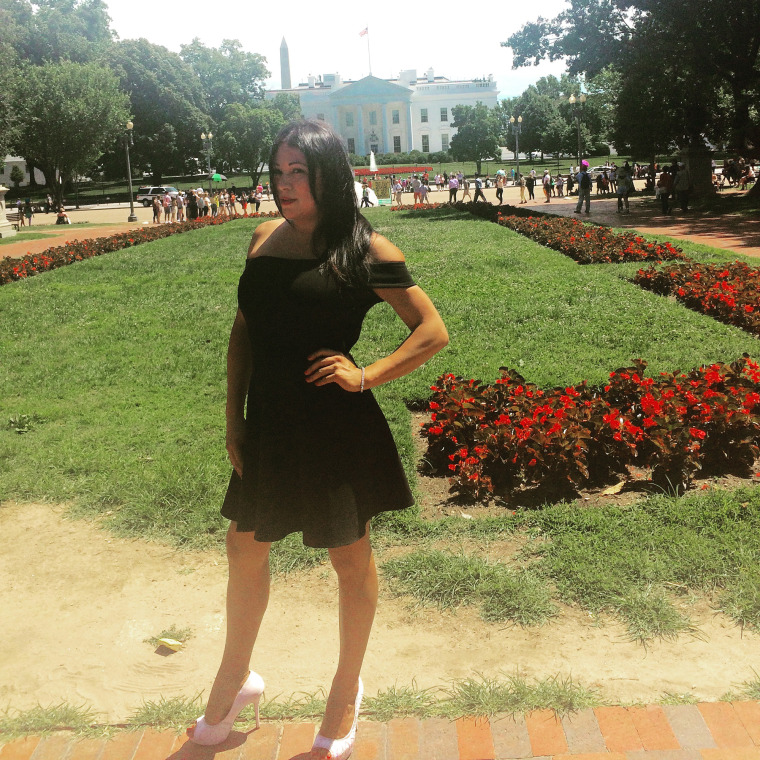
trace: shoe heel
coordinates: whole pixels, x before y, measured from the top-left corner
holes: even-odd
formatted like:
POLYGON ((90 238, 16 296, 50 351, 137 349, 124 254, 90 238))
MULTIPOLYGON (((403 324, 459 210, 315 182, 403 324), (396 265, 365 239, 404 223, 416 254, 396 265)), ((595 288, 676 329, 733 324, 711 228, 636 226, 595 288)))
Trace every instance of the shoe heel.
POLYGON ((261 694, 259 694, 254 697, 253 701, 255 712, 255 717, 256 729, 260 729, 260 702, 261 694))

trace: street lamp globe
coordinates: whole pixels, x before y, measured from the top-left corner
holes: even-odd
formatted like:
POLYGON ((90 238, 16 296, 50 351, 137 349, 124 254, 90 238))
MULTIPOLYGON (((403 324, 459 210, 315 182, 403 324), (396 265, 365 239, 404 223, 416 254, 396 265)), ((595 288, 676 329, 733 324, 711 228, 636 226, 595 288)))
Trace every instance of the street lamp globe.
POLYGON ((126 126, 127 130, 132 130, 134 126, 133 122, 131 121, 127 121, 126 126))
POLYGON ((572 105, 574 105, 576 101, 576 98, 574 94, 571 94, 569 98, 568 97, 568 102, 572 105))
POLYGON ((202 132, 200 136, 202 140, 206 140, 206 136, 205 132, 202 132))

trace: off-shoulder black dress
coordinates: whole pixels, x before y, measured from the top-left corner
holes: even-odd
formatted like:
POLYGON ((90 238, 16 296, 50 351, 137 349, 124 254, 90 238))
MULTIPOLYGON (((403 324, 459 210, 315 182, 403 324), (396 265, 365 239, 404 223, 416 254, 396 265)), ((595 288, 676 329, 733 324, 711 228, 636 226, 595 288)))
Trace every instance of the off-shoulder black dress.
POLYGON ((236 521, 238 531, 254 531, 257 541, 276 541, 293 532, 302 532, 304 545, 329 548, 351 544, 364 535, 366 522, 380 512, 407 508, 414 503, 388 424, 371 392, 349 393, 333 383, 319 387, 305 381, 308 355, 324 347, 348 354, 359 336, 363 319, 370 308, 381 300, 371 288, 405 288, 415 285, 403 261, 372 263, 366 286, 340 289, 331 277, 321 272, 317 260, 259 256, 248 259, 238 287, 238 303, 246 321, 252 356, 252 373, 247 398, 246 431, 242 479, 233 472, 221 512, 226 518, 236 521))

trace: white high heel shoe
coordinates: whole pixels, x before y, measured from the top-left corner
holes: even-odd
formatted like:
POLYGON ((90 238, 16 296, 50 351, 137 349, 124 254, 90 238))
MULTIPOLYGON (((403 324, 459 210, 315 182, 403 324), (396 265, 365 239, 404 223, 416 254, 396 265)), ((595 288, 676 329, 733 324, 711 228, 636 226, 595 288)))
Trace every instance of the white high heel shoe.
POLYGON ((324 749, 328 750, 325 760, 347 760, 351 754, 354 746, 360 707, 363 696, 363 683, 360 677, 358 680, 358 689, 355 702, 353 723, 349 732, 345 737, 338 739, 329 739, 318 733, 312 747, 312 752, 317 749, 324 749))
POLYGON ((238 715, 247 705, 253 703, 255 708, 256 729, 260 727, 259 710, 259 702, 264 689, 264 681, 259 675, 252 671, 238 693, 228 714, 220 723, 212 725, 206 724, 205 715, 198 718, 194 725, 189 728, 187 733, 192 742, 200 745, 209 746, 221 743, 227 738, 238 715))

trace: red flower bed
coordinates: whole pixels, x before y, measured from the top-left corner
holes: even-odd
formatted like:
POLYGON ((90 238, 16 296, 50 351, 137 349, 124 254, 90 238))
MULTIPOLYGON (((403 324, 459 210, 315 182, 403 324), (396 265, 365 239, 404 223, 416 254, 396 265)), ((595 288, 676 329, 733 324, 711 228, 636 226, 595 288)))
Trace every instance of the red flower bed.
POLYGON ((694 262, 668 266, 662 269, 651 268, 639 270, 634 280, 636 284, 663 295, 672 295, 691 309, 713 317, 722 322, 740 327, 756 335, 760 335, 760 269, 751 267, 739 260, 729 264, 701 264, 694 262))
POLYGON ((429 204, 418 203, 414 204, 404 204, 400 206, 391 206, 390 211, 416 211, 420 210, 444 208, 449 206, 449 204, 443 203, 433 203, 429 204))
MULTIPOLYGON (((21 258, 13 258, 7 257, 0 262, 0 285, 27 278, 36 274, 80 261, 85 259, 167 237, 176 234, 195 230, 203 227, 220 225, 232 220, 244 218, 240 214, 229 217, 203 217, 196 220, 181 223, 150 226, 104 237, 68 242, 63 245, 50 248, 39 254, 29 254, 21 258)), ((247 217, 278 217, 278 212, 248 214, 247 217)))
POLYGON ((422 427, 428 443, 426 458, 433 474, 449 475, 453 491, 483 500, 493 495, 507 496, 523 487, 542 485, 572 491, 617 477, 630 477, 627 467, 633 464, 651 470, 652 481, 668 489, 684 489, 699 468, 715 474, 731 471, 746 474, 758 455, 760 438, 760 366, 745 356, 737 362, 698 368, 686 373, 661 373, 660 379, 645 378, 646 361, 637 360, 634 366, 613 371, 607 384, 595 389, 584 382, 577 386, 543 390, 504 367, 494 385, 443 374, 432 388, 431 420, 422 427))
POLYGON ((580 264, 629 262, 634 261, 659 261, 685 258, 680 250, 669 243, 649 242, 635 233, 616 233, 607 227, 586 224, 574 218, 543 216, 540 218, 509 216, 499 214, 496 219, 497 223, 507 227, 547 247, 571 257, 580 264))
MULTIPOLYGON (((686 259, 681 250, 668 243, 649 242, 634 233, 615 233, 608 227, 586 224, 579 220, 512 206, 497 207, 489 203, 465 203, 459 202, 453 205, 457 210, 468 212, 511 229, 547 247, 569 256, 580 264, 658 261, 686 259)), ((445 202, 426 206, 418 204, 414 206, 404 206, 399 210, 414 210, 445 207, 445 202)))

